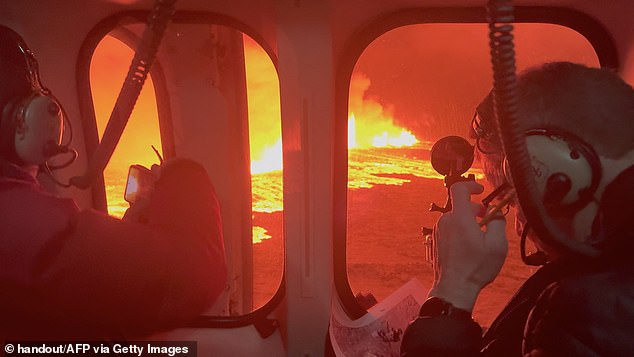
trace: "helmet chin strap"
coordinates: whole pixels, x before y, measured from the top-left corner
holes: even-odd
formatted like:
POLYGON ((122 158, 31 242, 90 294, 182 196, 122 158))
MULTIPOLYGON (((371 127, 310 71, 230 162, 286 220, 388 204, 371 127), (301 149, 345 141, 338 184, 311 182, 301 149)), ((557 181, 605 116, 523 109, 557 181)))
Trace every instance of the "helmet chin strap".
POLYGON ((538 251, 527 256, 526 251, 526 239, 528 234, 530 230, 529 222, 526 222, 522 230, 520 245, 520 249, 521 257, 522 261, 527 265, 534 266, 540 266, 545 265, 548 261, 548 257, 544 251, 538 251))

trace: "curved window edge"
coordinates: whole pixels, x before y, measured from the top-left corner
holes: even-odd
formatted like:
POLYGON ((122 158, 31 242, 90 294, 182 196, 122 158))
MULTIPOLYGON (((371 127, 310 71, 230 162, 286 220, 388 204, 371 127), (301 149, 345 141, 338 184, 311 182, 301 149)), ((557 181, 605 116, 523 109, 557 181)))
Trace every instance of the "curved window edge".
MULTIPOLYGON (((80 112, 87 158, 91 158, 99 144, 99 137, 90 81, 90 70, 92 55, 102 39, 122 24, 145 23, 150 11, 134 10, 116 13, 104 19, 91 29, 80 47, 76 69, 76 78, 80 112)), ((256 309, 244 315, 227 316, 217 316, 202 314, 195 320, 181 327, 200 328, 235 328, 253 325, 258 329, 259 324, 267 318, 281 303, 284 298, 286 275, 285 268, 283 268, 280 283, 275 293, 267 303, 256 309)), ((249 36, 261 46, 270 58, 279 78, 278 60, 268 43, 252 28, 234 18, 221 14, 206 12, 177 11, 172 19, 172 23, 188 24, 205 22, 233 28, 249 36)), ((157 109, 159 113, 160 126, 165 125, 171 128, 171 119, 164 113, 169 113, 168 101, 159 100, 168 93, 164 87, 164 79, 159 63, 155 62, 149 74, 154 78, 153 84, 157 99, 157 109)), ((96 177, 91 187, 93 208, 103 212, 107 213, 107 201, 103 173, 96 177)), ((161 128, 161 140, 167 139, 167 142, 163 142, 166 158, 173 153, 173 139, 169 136, 165 137, 161 128)))
MULTIPOLYGON (((348 102, 350 82, 355 65, 363 52, 372 42, 387 32, 406 25, 445 23, 487 23, 487 16, 485 7, 469 8, 417 8, 403 9, 375 18, 372 22, 351 35, 340 58, 339 67, 336 71, 335 118, 348 118, 348 102)), ((335 121, 334 167, 333 178, 333 223, 333 257, 335 290, 344 311, 353 321, 369 312, 359 305, 349 283, 346 254, 347 250, 347 189, 348 171, 347 121, 335 121)), ((563 26, 575 31, 585 38, 595 50, 602 68, 619 69, 618 53, 613 39, 604 26, 592 17, 580 11, 561 7, 538 7, 516 6, 514 23, 539 23, 563 26)))

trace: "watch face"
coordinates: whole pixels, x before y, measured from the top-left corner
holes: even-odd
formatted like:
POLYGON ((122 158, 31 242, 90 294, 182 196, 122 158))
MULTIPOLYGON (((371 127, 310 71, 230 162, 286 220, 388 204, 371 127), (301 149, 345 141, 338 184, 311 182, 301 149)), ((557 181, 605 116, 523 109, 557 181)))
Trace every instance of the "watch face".
POLYGON ((447 311, 447 307, 448 303, 437 297, 431 297, 427 299, 421 307, 419 315, 422 316, 430 316, 428 317, 434 316, 445 315, 447 311))
POLYGON ((442 316, 440 315, 459 317, 457 318, 471 319, 471 314, 469 311, 455 307, 451 304, 437 297, 431 297, 425 301, 421 308, 419 312, 419 316, 424 317, 429 317, 442 316))

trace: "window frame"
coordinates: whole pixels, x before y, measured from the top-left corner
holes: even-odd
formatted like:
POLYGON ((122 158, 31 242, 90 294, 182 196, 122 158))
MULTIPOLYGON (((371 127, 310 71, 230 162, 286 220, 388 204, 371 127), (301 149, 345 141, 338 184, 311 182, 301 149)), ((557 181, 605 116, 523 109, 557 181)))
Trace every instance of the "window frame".
MULTIPOLYGON (((335 101, 336 118, 348 118, 349 87, 354 67, 365 49, 375 40, 387 32, 403 26, 422 24, 469 24, 487 23, 487 15, 485 7, 464 7, 460 8, 441 7, 437 8, 415 8, 403 9, 376 17, 369 24, 355 32, 350 38, 343 52, 337 69, 335 101)), ((344 311, 350 319, 355 320, 365 315, 368 311, 357 302, 349 282, 346 257, 347 249, 347 234, 348 214, 347 210, 348 176, 347 120, 337 120, 335 124, 334 164, 333 183, 333 257, 335 290, 344 311)), ((618 53, 613 38, 603 25, 592 17, 580 11, 561 7, 515 6, 515 23, 537 23, 558 25, 566 27, 586 38, 595 51, 602 68, 619 69, 618 53)))
MULTIPOLYGON (((79 102, 85 146, 88 158, 92 157, 100 141, 90 83, 90 69, 93 53, 103 38, 114 31, 120 26, 128 24, 145 24, 150 11, 141 10, 131 10, 117 13, 102 20, 88 33, 81 46, 77 60, 76 75, 79 102)), ((226 316, 201 314, 198 318, 182 327, 197 328, 235 328, 254 325, 264 338, 272 326, 277 326, 274 321, 268 317, 281 303, 285 295, 286 274, 283 268, 280 283, 277 290, 266 304, 244 315, 226 316)), ((279 78, 279 73, 277 57, 267 42, 251 27, 231 17, 221 14, 210 12, 177 11, 172 18, 172 23, 185 24, 205 24, 229 27, 249 36, 263 48, 271 60, 279 78)), ((155 61, 150 71, 156 96, 161 142, 166 159, 174 156, 174 142, 172 134, 172 121, 170 115, 169 101, 160 99, 168 96, 162 70, 159 62, 155 61)), ((91 188, 93 208, 100 211, 107 213, 107 202, 103 172, 95 177, 91 188)), ((131 45, 122 38, 116 38, 126 44, 131 45)), ((286 265, 285 258, 282 264, 286 265)), ((285 235, 282 239, 284 244, 285 235)))

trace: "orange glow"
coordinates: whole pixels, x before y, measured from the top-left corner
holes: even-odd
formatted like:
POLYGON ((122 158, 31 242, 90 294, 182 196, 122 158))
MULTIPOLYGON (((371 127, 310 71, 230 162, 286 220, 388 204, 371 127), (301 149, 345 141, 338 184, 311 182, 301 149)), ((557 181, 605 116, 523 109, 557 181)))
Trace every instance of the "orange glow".
MULTIPOLYGON (((146 166, 157 162, 157 158, 150 145, 154 145, 161 153, 161 145, 157 110, 152 78, 148 76, 125 130, 109 165, 123 165, 126 169, 129 163, 137 163, 146 166)), ((113 108, 127 72, 133 53, 132 49, 113 37, 106 36, 95 50, 91 67, 90 78, 98 130, 101 137, 113 108)))
MULTIPOLYGON (((158 159, 151 147, 153 145, 162 152, 156 102, 151 76, 148 76, 125 130, 111 159, 104 172, 109 214, 118 217, 122 217, 129 205, 123 200, 128 167, 133 164, 140 164, 149 168, 152 164, 158 163, 158 159)), ((90 80, 99 137, 102 136, 129 67, 133 54, 133 50, 117 39, 107 35, 98 45, 93 55, 90 71, 90 80)))
POLYGON ((243 39, 245 58, 245 66, 247 81, 247 92, 249 123, 249 132, 251 163, 251 174, 282 170, 282 155, 280 109, 279 84, 276 70, 269 56, 260 45, 248 36, 243 35, 243 39))
MULTIPOLYGON (((274 144, 270 146, 266 146, 257 153, 260 160, 251 160, 251 173, 256 174, 268 172, 278 171, 282 170, 283 165, 282 160, 282 143, 280 138, 274 144)), ((253 151, 257 150, 257 148, 254 148, 253 151)))
MULTIPOLYGON (((374 135, 369 142, 371 147, 395 147, 412 146, 418 142, 418 140, 410 131, 396 127, 392 125, 386 126, 393 132, 400 130, 400 134, 396 135, 390 135, 387 130, 382 130, 384 129, 386 125, 377 125, 373 128, 364 127, 365 131, 382 131, 380 135, 374 135)), ((357 143, 357 127, 355 115, 351 111, 348 121, 348 148, 351 149, 360 147, 357 143)))
MULTIPOLYGON (((402 185, 410 180, 402 177, 389 177, 384 174, 409 174, 420 177, 441 178, 427 161, 421 161, 419 157, 407 157, 400 153, 374 151, 370 152, 363 149, 381 148, 416 147, 416 151, 428 151, 432 143, 421 142, 408 130, 395 124, 392 107, 380 103, 379 99, 367 95, 367 91, 370 86, 370 78, 356 70, 351 79, 349 101, 348 146, 351 150, 349 158, 349 178, 348 187, 353 188, 368 188, 378 184, 389 185, 402 185)), ((268 55, 258 44, 247 36, 243 36, 247 79, 248 106, 251 152, 251 163, 253 202, 253 211, 271 213, 283 210, 282 191, 282 146, 280 124, 279 85, 276 71, 268 55)), ((253 226, 253 239, 254 243, 271 237, 267 232, 259 227, 253 226)))
MULTIPOLYGON (((283 210, 282 195, 282 152, 279 87, 279 82, 276 70, 269 56, 260 45, 248 36, 243 35, 249 124, 249 134, 251 165, 252 201, 252 211, 262 213, 278 212, 283 210)), ((270 232, 259 226, 253 224, 252 233, 252 240, 254 244, 272 238, 270 232)), ((277 225, 281 225, 281 217, 277 225)))
POLYGON ((368 77, 360 72, 355 72, 351 79, 349 98, 348 139, 348 148, 393 147, 413 146, 419 141, 411 132, 394 124, 393 111, 391 107, 382 105, 377 99, 367 96, 366 92, 370 85, 370 81, 368 77))
MULTIPOLYGON (((256 42, 247 36, 243 36, 247 91, 253 201, 252 212, 269 213, 282 211, 282 150, 278 76, 270 57, 256 42)), ((128 166, 137 163, 147 166, 157 163, 157 158, 149 146, 154 145, 160 150, 160 136, 154 91, 151 78, 148 78, 131 118, 111 161, 104 173, 106 184, 109 212, 113 216, 121 217, 129 205, 122 199, 128 166)), ((395 124, 392 107, 381 103, 378 99, 367 95, 371 80, 363 74, 355 71, 351 80, 350 90, 348 131, 349 147, 355 151, 379 147, 392 147, 415 146, 424 151, 429 144, 418 140, 410 131, 395 124)), ((91 81, 98 127, 101 137, 133 54, 132 50, 117 39, 107 36, 96 49, 91 68, 91 81)), ((357 188, 371 187, 377 184, 400 185, 409 180, 395 177, 384 177, 384 173, 407 174, 423 177, 437 177, 433 169, 415 157, 409 158, 388 154, 359 152, 350 157, 349 186, 357 188)), ((271 237, 264 228, 253 226, 253 243, 255 243, 271 237)))
MULTIPOLYGON (((252 40, 245 36, 245 61, 247 72, 247 85, 249 109, 251 153, 251 173, 256 174, 277 171, 282 169, 282 151, 281 132, 272 127, 275 122, 270 118, 279 118, 279 87, 275 70, 266 52, 252 40), (261 133, 262 128, 266 134, 261 133)), ((355 149, 378 147, 398 147, 413 146, 419 143, 418 139, 409 131, 395 124, 392 115, 392 108, 381 105, 378 100, 365 95, 370 85, 370 79, 362 73, 354 72, 351 81, 350 90, 348 128, 348 148, 355 149)))

